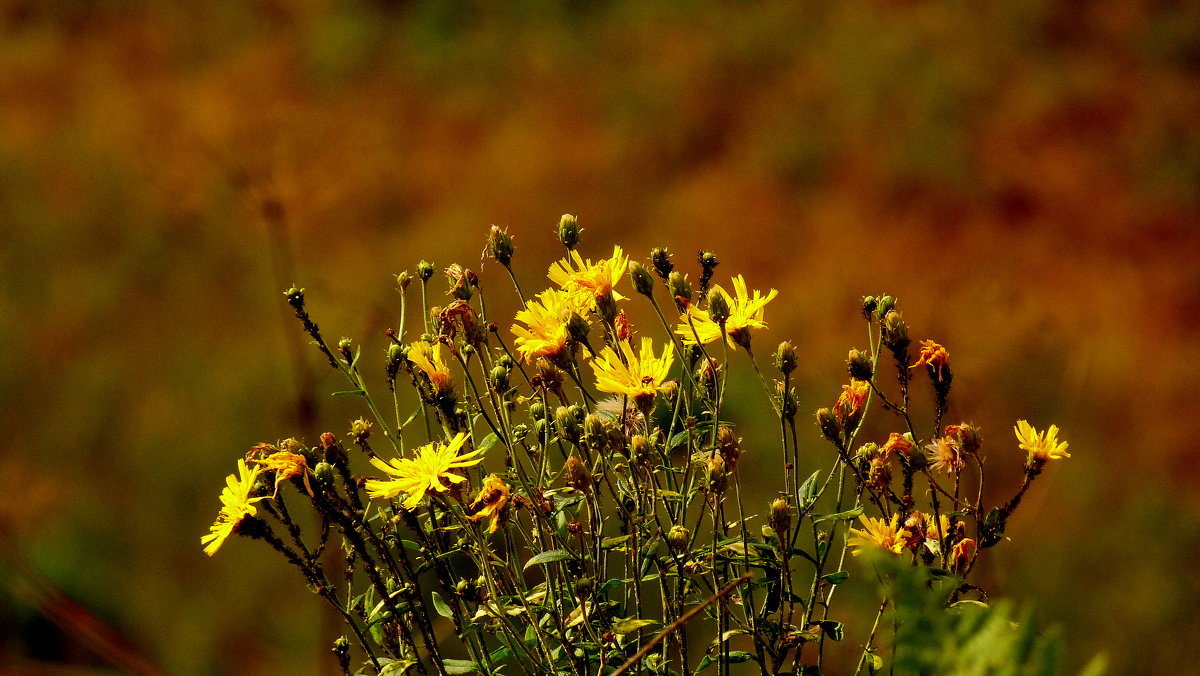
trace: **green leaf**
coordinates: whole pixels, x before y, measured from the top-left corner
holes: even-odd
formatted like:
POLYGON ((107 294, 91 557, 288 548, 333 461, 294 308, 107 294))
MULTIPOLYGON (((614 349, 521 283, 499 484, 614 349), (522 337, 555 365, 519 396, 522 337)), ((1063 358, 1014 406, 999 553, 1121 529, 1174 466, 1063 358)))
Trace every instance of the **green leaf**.
POLYGON ((617 536, 604 538, 601 543, 601 548, 604 550, 610 550, 622 544, 630 539, 631 535, 625 535, 621 536, 617 536))
POLYGON ((728 659, 730 663, 742 663, 754 659, 755 655, 752 653, 744 651, 730 651, 728 654, 728 659))
POLYGON ((717 663, 717 660, 710 656, 706 655, 700 662, 697 667, 692 674, 697 674, 706 668, 712 665, 717 663))
POLYGON ((612 626, 611 630, 616 634, 620 635, 632 633, 642 627, 659 624, 655 621, 646 619, 635 619, 631 618, 616 623, 612 626))
POLYGON ((475 449, 480 452, 485 452, 497 444, 499 440, 495 433, 489 433, 479 444, 475 449))
POLYGON ((556 550, 551 550, 540 553, 534 556, 523 565, 526 570, 535 565, 542 565, 560 561, 570 560, 574 557, 569 551, 561 549, 556 550))
POLYGON ((865 508, 861 505, 853 509, 833 514, 818 516, 813 518, 814 524, 829 520, 852 520, 862 515, 865 508))
POLYGON ((809 507, 816 499, 817 493, 819 489, 819 480, 820 470, 816 470, 809 476, 801 486, 799 492, 801 497, 800 510, 803 511, 809 507))
POLYGON ((842 622, 827 620, 819 623, 821 629, 827 637, 834 641, 841 641, 844 637, 844 626, 842 622))
POLYGON ((883 659, 879 656, 873 653, 868 655, 867 663, 869 674, 875 674, 882 670, 884 665, 883 659))
POLYGON ((501 647, 493 651, 489 656, 489 660, 492 662, 499 662, 509 658, 511 655, 511 650, 507 647, 501 647))
POLYGON ((446 618, 453 618, 453 613, 451 609, 442 597, 437 591, 433 591, 431 595, 433 606, 436 612, 440 615, 446 618))
POLYGON ((448 674, 467 674, 481 671, 479 667, 474 661, 457 659, 444 659, 443 664, 448 674))
POLYGON ((338 397, 360 396, 364 396, 368 393, 364 389, 358 388, 360 389, 345 391, 339 391, 331 393, 331 396, 338 397))
POLYGON ((839 571, 823 575, 821 579, 830 584, 840 584, 844 582, 849 578, 849 571, 839 571))

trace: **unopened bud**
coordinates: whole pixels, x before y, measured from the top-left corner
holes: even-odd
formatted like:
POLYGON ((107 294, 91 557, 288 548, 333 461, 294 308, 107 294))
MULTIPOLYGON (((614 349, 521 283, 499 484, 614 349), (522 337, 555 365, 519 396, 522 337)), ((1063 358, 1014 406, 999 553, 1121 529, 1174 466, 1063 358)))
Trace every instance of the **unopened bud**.
POLYGON ((895 308, 896 302, 894 298, 887 295, 885 295, 876 299, 876 305, 874 309, 875 315, 877 319, 883 319, 887 314, 895 308))
POLYGON ((671 274, 674 267, 670 260, 670 255, 666 248, 655 248, 651 250, 650 258, 656 274, 665 281, 666 281, 671 274))
POLYGON ((590 597, 594 589, 594 582, 592 578, 588 577, 580 577, 574 583, 574 591, 579 598, 584 599, 590 597))
POLYGON ((541 420, 545 418, 546 408, 542 400, 540 399, 534 399, 530 404, 529 410, 530 412, 530 416, 535 420, 541 420))
POLYGON ((768 519, 769 526, 778 534, 782 537, 788 533, 791 523, 791 515, 790 508, 786 499, 781 497, 774 500, 770 506, 770 513, 768 519))
POLYGON ((638 261, 631 261, 629 264, 629 273, 632 284, 636 292, 648 297, 652 297, 654 282, 653 276, 647 268, 638 261))
POLYGON ((871 357, 868 353, 855 349, 851 349, 848 355, 847 364, 850 377, 858 380, 869 381, 873 375, 873 365, 871 357))
POLYGON ((873 296, 870 295, 863 297, 861 306, 862 314, 865 319, 870 319, 872 316, 877 306, 877 299, 873 296))
POLYGON ((795 348, 788 340, 780 343, 775 354, 775 360, 776 366, 781 373, 787 375, 794 371, 798 364, 798 356, 795 348))
POLYGON ((556 426, 561 437, 574 443, 579 441, 581 432, 578 420, 570 412, 566 407, 561 406, 556 410, 555 417, 556 426))
POLYGON ((672 297, 676 299, 677 305, 681 305, 679 299, 683 299, 683 301, 690 303, 693 294, 691 286, 686 275, 675 271, 670 273, 668 280, 668 284, 672 297))
POLYGON ((841 426, 839 422, 831 409, 827 408, 821 408, 816 413, 816 418, 823 435, 828 440, 835 443, 840 443, 842 431, 841 426))
POLYGON ((290 306, 298 312, 303 311, 305 301, 304 298, 304 289, 293 286, 284 292, 290 306))
POLYGON ((677 525, 671 528, 666 536, 667 543, 675 552, 682 552, 686 551, 690 543, 690 532, 685 526, 677 525))
POLYGON ((883 318, 881 331, 884 344, 893 350, 900 350, 907 346, 910 341, 907 330, 907 326, 900 312, 893 310, 887 313, 883 318))
POLYGON ((718 428, 717 441, 718 450, 729 472, 736 471, 738 461, 742 453, 742 449, 740 446, 740 439, 736 437, 732 428, 724 425, 718 428))
POLYGON ((321 443, 323 449, 327 449, 337 443, 335 435, 329 432, 325 432, 320 435, 320 439, 321 443))
POLYGON ((433 275, 435 271, 434 265, 428 261, 422 260, 416 266, 417 277, 423 282, 428 281, 433 275))
POLYGON ((724 329, 731 312, 729 302, 723 293, 718 292, 713 294, 709 297, 709 315, 711 319, 724 329))
POLYGON ((573 250, 580 240, 580 234, 582 229, 578 224, 576 216, 569 214, 565 214, 561 216, 557 233, 559 241, 569 250, 573 250))
POLYGON ((716 493, 722 493, 726 490, 727 484, 727 475, 725 461, 718 455, 709 459, 706 464, 709 489, 716 493))
POLYGON ((494 390, 500 393, 506 392, 509 388, 509 370, 501 366, 495 366, 491 371, 489 376, 491 384, 494 390))
POLYGON ((514 251, 514 246, 512 238, 507 232, 492 224, 487 241, 487 250, 489 255, 506 267, 509 267, 514 251))
POLYGON ((406 290, 411 282, 411 277, 407 271, 403 271, 396 276, 396 282, 402 292, 406 290))
POLYGON ((313 471, 318 484, 323 488, 329 488, 333 486, 335 474, 334 466, 327 462, 323 461, 316 464, 313 471))
POLYGON ((566 484, 571 487, 577 490, 586 492, 591 485, 592 481, 591 476, 578 457, 572 455, 566 462, 564 466, 564 472, 566 484))
POLYGON ((650 457, 650 443, 646 436, 642 435, 634 435, 630 441, 630 450, 631 458, 635 463, 643 464, 649 461, 650 457))

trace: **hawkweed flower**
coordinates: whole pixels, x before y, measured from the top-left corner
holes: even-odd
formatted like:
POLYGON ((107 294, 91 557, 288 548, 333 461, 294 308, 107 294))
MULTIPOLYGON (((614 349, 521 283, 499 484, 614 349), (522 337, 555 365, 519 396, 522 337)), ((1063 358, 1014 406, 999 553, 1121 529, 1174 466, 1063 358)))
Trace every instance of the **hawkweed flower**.
POLYGON ((488 533, 494 533, 498 529, 504 510, 510 500, 510 488, 499 476, 492 474, 484 479, 483 485, 477 498, 470 504, 470 509, 473 513, 468 517, 474 522, 484 518, 490 519, 488 533))
POLYGON ((271 454, 262 459, 254 459, 250 461, 256 463, 263 472, 275 472, 275 477, 273 498, 277 497, 280 483, 295 477, 302 477, 305 488, 309 496, 314 496, 309 480, 307 462, 304 456, 286 451, 280 451, 271 454))
POLYGON ((843 390, 835 404, 834 411, 843 427, 847 429, 853 429, 861 419, 870 390, 869 382, 852 378, 850 383, 842 386, 843 390))
POLYGON ((442 343, 432 345, 418 340, 410 346, 407 356, 409 361, 427 376, 436 393, 441 394, 453 389, 452 377, 449 366, 442 356, 442 343))
POLYGON ((562 259, 549 266, 548 278, 573 297, 579 306, 595 309, 605 300, 623 300, 622 296, 613 290, 614 285, 625 275, 629 259, 624 255, 620 246, 614 246, 613 257, 592 263, 590 259, 584 259, 577 251, 571 250, 567 258, 562 259))
POLYGON ((514 324, 510 330, 516 336, 515 346, 522 359, 528 363, 533 363, 539 357, 556 360, 564 356, 570 337, 569 325, 572 318, 577 316, 578 307, 568 292, 556 289, 549 289, 538 294, 536 300, 529 301, 524 309, 517 312, 515 316, 516 321, 525 325, 514 324))
MULTIPOLYGON (((768 327, 763 318, 765 305, 775 298, 778 292, 772 288, 765 296, 758 290, 754 290, 752 295, 748 290, 743 276, 739 275, 732 279, 735 294, 731 295, 719 285, 714 285, 710 294, 710 306, 715 295, 721 294, 729 304, 729 314, 724 323, 724 332, 731 347, 748 347, 750 343, 750 330, 768 327)), ((688 344, 697 343, 707 344, 722 338, 722 326, 706 311, 693 307, 688 309, 676 329, 676 333, 688 344)))
POLYGON ((861 555, 863 550, 870 548, 879 548, 894 554, 900 554, 908 545, 903 530, 898 527, 899 512, 893 514, 890 522, 886 522, 881 518, 872 518, 860 514, 859 519, 865 529, 850 528, 847 543, 853 549, 851 553, 855 556, 861 555))
POLYGON ((927 366, 932 380, 939 382, 945 380, 949 375, 949 358, 948 351, 941 345, 932 340, 922 340, 917 361, 909 367, 916 368, 922 365, 927 366))
POLYGON ((894 432, 890 434, 888 439, 880 449, 885 456, 898 455, 908 457, 915 446, 907 433, 902 434, 894 432))
POLYGON ((1014 429, 1020 448, 1028 452, 1026 464, 1028 468, 1040 470, 1048 460, 1056 460, 1071 457, 1066 451, 1069 443, 1057 441, 1058 427, 1052 424, 1046 432, 1039 432, 1024 420, 1019 420, 1014 429))
POLYGON ((970 563, 974 556, 977 549, 977 543, 971 538, 965 538, 954 544, 951 559, 953 568, 955 572, 962 573, 969 567, 970 563))
POLYGON ((926 445, 927 457, 931 468, 948 473, 957 473, 962 471, 966 465, 965 457, 958 443, 952 438, 948 436, 943 436, 926 445))
POLYGON ((636 355, 629 342, 618 343, 621 353, 625 358, 625 364, 611 346, 607 346, 590 362, 596 377, 596 389, 602 392, 630 397, 639 409, 648 409, 657 393, 665 390, 664 383, 668 376, 674 359, 670 344, 664 346, 659 357, 655 355, 652 340, 647 337, 642 337, 639 351, 636 355))
POLYGON ((201 543, 204 547, 204 552, 209 556, 214 555, 228 537, 234 533, 246 517, 255 517, 257 510, 254 504, 266 497, 249 498, 259 474, 263 471, 261 467, 249 467, 244 459, 238 459, 238 475, 229 475, 226 480, 226 485, 220 496, 222 507, 216 520, 210 528, 210 534, 201 537, 201 543))
POLYGON ((447 492, 453 484, 463 483, 467 479, 453 470, 477 465, 483 459, 481 451, 474 450, 459 454, 467 438, 466 433, 460 432, 449 443, 433 442, 417 449, 414 458, 400 458, 386 461, 374 456, 370 461, 376 467, 392 477, 391 479, 368 479, 365 486, 370 497, 391 499, 402 493, 407 496, 402 505, 408 509, 415 508, 429 491, 447 492))

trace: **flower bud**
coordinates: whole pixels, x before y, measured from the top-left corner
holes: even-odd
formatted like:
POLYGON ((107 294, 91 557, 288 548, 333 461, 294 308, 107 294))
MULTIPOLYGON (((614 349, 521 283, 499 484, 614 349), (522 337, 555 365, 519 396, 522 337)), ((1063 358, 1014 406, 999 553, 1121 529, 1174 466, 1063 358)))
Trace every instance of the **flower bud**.
POLYGON ((509 375, 510 371, 502 366, 495 366, 491 371, 489 376, 490 382, 494 390, 500 393, 506 392, 509 388, 509 375))
POLYGON ((795 348, 788 340, 780 343, 775 354, 775 363, 778 370, 786 376, 795 370, 798 364, 798 356, 795 348))
POLYGON ((565 462, 564 469, 565 481, 567 485, 579 491, 586 492, 592 484, 592 478, 590 474, 578 457, 573 455, 565 462))
POLYGON ((406 290, 411 282, 411 277, 407 271, 403 271, 396 276, 396 281, 402 293, 406 290))
POLYGON ((701 251, 698 256, 698 261, 702 269, 702 272, 699 281, 701 297, 704 297, 707 293, 715 268, 719 263, 715 254, 710 251, 701 251))
POLYGON ((900 350, 907 346, 910 341, 907 330, 907 326, 900 312, 891 309, 883 318, 882 323, 882 338, 885 345, 894 351, 900 350))
POLYGON ((768 524, 781 538, 786 536, 789 531, 791 523, 791 517, 790 508, 786 499, 781 497, 774 500, 770 506, 770 513, 768 519, 768 524))
POLYGON ((654 282, 653 276, 646 267, 636 260, 629 263, 629 273, 632 284, 636 292, 648 297, 652 297, 654 282))
POLYGON ((650 258, 656 274, 665 281, 668 279, 672 272, 674 267, 670 260, 670 255, 666 248, 655 248, 651 250, 650 258))
POLYGON ((580 577, 574 583, 574 589, 575 593, 579 598, 584 599, 590 597, 594 589, 594 582, 592 578, 588 577, 580 577))
POLYGON ((849 375, 852 378, 865 381, 870 380, 873 375, 873 365, 871 357, 868 353, 852 348, 849 352, 847 362, 849 375))
POLYGON ((685 527, 680 525, 675 525, 669 531, 666 536, 667 543, 675 552, 683 552, 687 550, 690 543, 691 532, 685 527))
POLYGON ((828 408, 821 408, 816 413, 817 422, 825 438, 830 441, 836 443, 840 443, 842 431, 841 426, 832 410, 828 408))
POLYGON ((693 293, 689 282, 686 275, 675 271, 670 273, 668 280, 668 284, 672 297, 676 300, 676 304, 682 309, 691 301, 693 293), (684 301, 682 304, 679 299, 684 301))
POLYGON ((351 423, 351 428, 350 433, 355 443, 359 445, 367 441, 370 436, 373 423, 363 418, 358 418, 351 423))
POLYGON ((581 431, 578 420, 571 414, 567 407, 559 406, 555 413, 555 419, 556 427, 561 437, 573 443, 579 442, 581 431))
POLYGON ((535 420, 541 420, 545 418, 546 409, 542 399, 534 399, 530 404, 529 410, 530 412, 530 416, 535 420))
POLYGON ((427 261, 423 260, 416 265, 416 270, 418 278, 423 282, 428 281, 433 275, 435 270, 433 264, 427 261))
POLYGON ((516 367, 516 362, 509 354, 503 354, 495 360, 495 364, 504 368, 510 371, 516 367))
POLYGON ((678 394, 679 390, 678 380, 672 379, 670 380, 664 381, 660 387, 660 391, 664 399, 669 405, 673 405, 678 394))
POLYGON ((867 483, 873 488, 877 490, 882 491, 890 485, 891 479, 891 468, 887 461, 886 456, 877 456, 870 459, 867 474, 867 483))
POLYGON ((323 449, 327 449, 337 443, 335 435, 329 432, 325 432, 320 435, 320 441, 323 449))
POLYGON ((490 256, 506 267, 510 266, 511 261, 514 251, 514 246, 512 238, 508 233, 507 229, 501 230, 497 225, 492 225, 490 229, 487 244, 487 251, 490 256))
POLYGON ((289 304, 295 311, 299 313, 303 311, 305 302, 304 297, 304 289, 293 286, 284 292, 289 304))
POLYGON ((402 364, 406 358, 407 351, 403 345, 392 343, 388 345, 387 354, 387 361, 389 365, 394 364, 402 364))
POLYGON ((582 229, 578 224, 576 216, 569 214, 565 214, 561 216, 557 233, 559 241, 569 250, 573 250, 580 240, 580 234, 582 229))
POLYGON ((725 462, 719 455, 715 455, 706 462, 706 466, 708 481, 708 485, 711 491, 719 494, 725 492, 727 485, 727 474, 725 462))
POLYGON ((877 299, 873 296, 869 295, 864 297, 863 296, 861 310, 862 308, 862 314, 865 319, 870 319, 872 316, 877 306, 877 299))
POLYGON ((630 441, 630 452, 631 458, 635 463, 642 464, 649 462, 651 456, 650 451, 651 446, 646 436, 638 434, 632 437, 630 441))
POLYGON ((353 343, 352 339, 343 336, 338 343, 338 351, 347 364, 353 363, 353 343))
POLYGON ((335 471, 333 465, 327 462, 323 461, 316 464, 313 470, 316 481, 323 489, 327 489, 333 486, 335 471))
POLYGON ((729 302, 723 293, 718 292, 711 295, 709 299, 709 315, 711 319, 724 329, 731 312, 729 302))
POLYGON ((731 472, 736 471, 738 461, 743 451, 740 445, 740 439, 736 437, 732 428, 724 425, 718 428, 717 443, 719 453, 727 468, 731 472))
POLYGON ((895 308, 896 302, 894 298, 885 294, 884 296, 878 298, 874 309, 875 315, 877 319, 883 319, 887 314, 895 308))

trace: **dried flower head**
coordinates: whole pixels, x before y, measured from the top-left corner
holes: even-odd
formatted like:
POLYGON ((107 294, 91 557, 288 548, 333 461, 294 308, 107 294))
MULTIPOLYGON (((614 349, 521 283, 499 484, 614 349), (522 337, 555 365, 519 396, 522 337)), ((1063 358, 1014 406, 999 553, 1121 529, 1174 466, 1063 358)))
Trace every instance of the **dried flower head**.
POLYGON ((270 455, 263 459, 254 459, 250 461, 259 465, 262 471, 275 473, 274 491, 273 498, 277 496, 280 483, 295 477, 302 477, 305 488, 309 496, 314 495, 309 480, 307 462, 303 455, 284 451, 280 451, 270 455))
POLYGON ((909 368, 916 368, 922 365, 926 365, 933 380, 942 382, 949 373, 949 358, 947 350, 941 345, 932 340, 922 340, 919 352, 919 360, 909 368))
POLYGON ((934 469, 950 473, 957 473, 962 471, 966 465, 965 457, 955 439, 948 436, 943 436, 926 445, 927 454, 930 466, 934 469))

